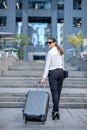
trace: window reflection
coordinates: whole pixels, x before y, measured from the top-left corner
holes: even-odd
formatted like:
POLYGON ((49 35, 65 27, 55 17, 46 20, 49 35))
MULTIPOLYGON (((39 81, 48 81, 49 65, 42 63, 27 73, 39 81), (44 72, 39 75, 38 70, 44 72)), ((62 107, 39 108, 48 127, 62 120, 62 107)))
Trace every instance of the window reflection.
POLYGON ((44 0, 38 0, 40 1, 36 0, 37 1, 33 0, 29 0, 29 8, 34 9, 51 9, 51 0, 46 0, 48 1, 44 0))
POLYGON ((0 16, 0 26, 6 26, 6 19, 7 21, 6 17, 7 16, 0 16))
POLYGON ((17 17, 16 20, 16 30, 18 33, 18 34, 22 33, 22 27, 23 23, 22 22, 22 18, 21 17, 17 17))
POLYGON ((29 23, 28 25, 29 29, 28 27, 29 32, 28 30, 29 35, 31 38, 31 42, 36 48, 37 45, 41 45, 41 46, 45 47, 46 40, 49 35, 50 35, 51 31, 51 30, 48 23, 29 23))
POLYGON ((7 0, 0 0, 0 9, 7 9, 7 0))
POLYGON ((82 19, 77 17, 78 18, 73 18, 73 27, 81 27, 82 25, 82 19))
POLYGON ((19 9, 17 10, 22 9, 22 1, 20 0, 16 0, 16 9, 19 9))
POLYGON ((64 0, 58 0, 57 4, 57 8, 60 9, 62 9, 63 11, 64 7, 64 0))
POLYGON ((77 10, 81 10, 82 8, 82 0, 73 0, 73 9, 77 10))
POLYGON ((63 42, 64 34, 64 19, 58 19, 57 26, 57 40, 60 47, 63 48, 63 44, 64 40, 63 42))

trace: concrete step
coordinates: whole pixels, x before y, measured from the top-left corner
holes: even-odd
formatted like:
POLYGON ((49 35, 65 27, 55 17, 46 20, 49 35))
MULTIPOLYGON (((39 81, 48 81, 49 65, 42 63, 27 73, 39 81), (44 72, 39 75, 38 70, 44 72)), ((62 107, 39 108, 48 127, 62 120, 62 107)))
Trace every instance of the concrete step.
MULTIPOLYGON (((31 77, 32 76, 41 77, 43 73, 44 70, 45 69, 40 66, 32 66, 34 67, 30 66, 20 66, 22 67, 16 66, 16 67, 15 69, 13 65, 12 67, 14 68, 12 69, 7 70, 9 71, 2 71, 1 76, 7 76, 20 77, 20 76, 25 77, 31 77)), ((81 71, 74 69, 73 70, 71 66, 69 69, 68 67, 69 77, 76 78, 74 77, 82 78, 80 77, 87 78, 87 71, 81 71)))
MULTIPOLYGON (((24 69, 20 70, 19 69, 17 70, 3 71, 1 76, 2 76, 6 77, 4 76, 8 77, 12 76, 13 77, 21 77, 19 76, 24 77, 33 77, 31 76, 38 77, 42 77, 43 71, 41 70, 35 69, 37 70, 32 69, 34 70, 30 70, 26 69, 28 70, 22 70, 24 69)), ((69 77, 76 78, 74 77, 81 78, 87 78, 87 71, 73 71, 69 70, 68 73, 69 73, 69 77)))
MULTIPOLYGON (((7 89, 9 88, 2 88, 4 87, 0 88, 0 96, 15 96, 13 97, 19 96, 23 96, 24 97, 27 93, 29 91, 33 90, 37 91, 35 90, 42 91, 42 90, 48 92, 50 95, 50 89, 48 88, 42 89, 44 88, 38 88, 40 89, 34 88, 11 88, 7 89)), ((82 89, 84 88, 63 88, 62 91, 61 96, 66 97, 81 97, 82 98, 83 97, 87 97, 87 89, 86 88, 82 89)))
MULTIPOLYGON (((8 96, 0 96, 0 102, 4 102, 2 103, 9 102, 25 102, 26 100, 26 96, 10 96, 6 95, 8 96)), ((76 97, 69 97, 61 96, 60 101, 61 102, 82 102, 87 103, 87 97, 78 97, 80 96, 76 97)), ((52 98, 50 94, 50 102, 52 102, 52 98)))
MULTIPOLYGON (((10 88, 16 88, 14 87, 19 88, 25 88, 23 87, 27 88, 31 88, 29 87, 36 88, 37 88, 37 85, 36 84, 28 83, 30 84, 26 83, 23 83, 22 85, 22 81, 21 83, 8 83, 10 84, 6 83, 0 83, 0 89, 1 87, 6 88, 4 87, 8 88, 12 87, 10 88)), ((87 84, 66 84, 68 85, 64 84, 63 83, 63 88, 84 88, 82 89, 87 88, 87 84)), ((46 88, 48 88, 50 86, 47 84, 46 88)))
MULTIPOLYGON (((62 92, 61 97, 67 98, 65 97, 69 97, 70 99, 70 97, 75 98, 73 97, 78 98, 82 98, 82 100, 84 96, 84 98, 87 97, 87 94, 85 93, 80 94, 82 93, 63 93, 62 92)), ((26 96, 26 93, 13 93, 15 92, 11 93, 10 92, 8 93, 2 92, 1 94, 0 92, 0 97, 6 96, 13 97, 22 97, 22 98, 26 96)), ((73 99, 72 98, 72 100, 73 100, 73 99)))
MULTIPOLYGON (((15 66, 19 66, 28 65, 26 66, 32 65, 36 65, 34 64, 39 65, 37 64, 44 65, 45 64, 45 60, 34 60, 28 61, 20 60, 14 63, 15 66)), ((68 63, 67 63, 68 65, 70 64, 68 63)))
MULTIPOLYGON (((13 66, 9 66, 8 69, 9 70, 16 70, 14 71, 20 70, 18 71, 25 70, 44 70, 45 62, 46 61, 19 61, 15 63, 14 64, 13 66)), ((78 70, 78 67, 76 66, 71 66, 71 64, 67 63, 65 63, 66 68, 69 70, 78 70)))
POLYGON ((32 61, 26 63, 26 62, 21 63, 17 63, 17 61, 13 66, 9 66, 8 69, 9 70, 16 70, 14 71, 20 70, 18 71, 25 70, 43 70, 45 65, 44 63, 37 63, 36 61, 30 62, 32 61))
MULTIPOLYGON (((26 65, 17 66, 19 65, 12 66, 10 66, 9 65, 8 70, 13 71, 17 71, 20 70, 18 71, 24 70, 22 71, 26 70, 25 71, 29 70, 33 71, 34 70, 44 70, 45 65, 36 65, 36 63, 33 65, 28 66, 30 65, 26 66, 26 65)), ((65 67, 69 70, 75 71, 79 70, 78 67, 74 66, 68 66, 70 67, 65 67)))
POLYGON ((14 70, 8 71, 4 71, 2 72, 2 76, 6 77, 4 76, 8 77, 12 76, 13 77, 21 77, 19 76, 24 77, 42 77, 43 71, 37 70, 31 70, 31 71, 27 69, 26 71, 24 70, 23 72, 23 68, 22 70, 18 71, 20 70, 14 71, 16 70, 12 71, 14 70))
MULTIPOLYGON (((30 90, 37 90, 38 82, 41 79, 44 68, 45 62, 43 61, 32 61, 30 62, 21 61, 14 63, 11 67, 10 65, 8 71, 3 71, 1 72, 0 83, 0 107, 8 107, 15 108, 20 107, 18 108, 23 108, 25 103, 26 97, 27 92, 30 90)), ((66 64, 67 67, 69 71, 69 78, 65 79, 63 85, 60 102, 60 107, 65 108, 87 108, 87 72, 81 71, 83 72, 78 71, 78 67, 73 66, 75 67, 70 66, 70 64, 66 64)), ((49 93, 50 97, 50 107, 52 107, 52 99, 49 87, 48 79, 47 81, 45 91, 47 91, 49 93)), ((43 84, 39 90, 43 90, 43 84)))
MULTIPOLYGON (((10 88, 8 87, 24 88, 22 87, 31 88, 29 87, 36 88, 38 85, 38 81, 39 83, 40 79, 39 77, 0 77, 0 87, 6 87, 10 88)), ((63 85, 64 89, 65 87, 68 88, 68 87, 71 88, 87 88, 87 78, 72 78, 74 79, 70 78, 68 78, 64 80, 63 85)), ((46 83, 46 87, 49 87, 49 84, 47 79, 46 83)), ((42 87, 44 86, 42 85, 41 85, 42 87)))
POLYGON ((69 77, 72 78, 77 78, 75 77, 82 78, 87 78, 87 71, 69 71, 69 77))
MULTIPOLYGON (((38 81, 42 78, 40 77, 31 77, 33 76, 29 77, 14 77, 10 76, 12 77, 0 77, 0 83, 2 81, 6 81, 7 83, 8 80, 13 81, 20 81, 24 80, 25 81, 30 81, 28 82, 32 81, 30 82, 38 81)), ((66 82, 76 82, 74 83, 78 82, 81 83, 83 81, 85 83, 87 83, 87 78, 67 78, 63 81, 66 82)), ((46 82, 48 82, 47 80, 46 82)))
MULTIPOLYGON (((69 102, 65 103, 66 102, 60 102, 60 108, 87 108, 87 103, 83 103, 75 102, 77 103, 73 102, 69 102)), ((26 103, 23 102, 4 102, 6 103, 0 102, 0 108, 24 108, 24 104, 26 103)), ((50 108, 52 108, 53 104, 51 103, 49 103, 50 108)))
MULTIPOLYGON (((17 108, 15 107, 21 108, 21 107, 23 108, 25 103, 26 97, 27 92, 30 90, 36 90, 38 89, 28 88, 30 89, 26 88, 8 88, 10 89, 6 88, 0 88, 0 107, 6 107, 17 108)), ((70 89, 64 88, 62 90, 60 102, 60 107, 75 108, 87 108, 87 91, 86 91, 87 89, 72 89, 74 88, 70 89)), ((51 95, 50 90, 49 88, 45 88, 45 92, 46 91, 49 93, 50 97, 50 107, 52 107, 52 99, 51 95)), ((37 91, 42 91, 43 89, 41 88, 37 91)))
MULTIPOLYGON (((10 77, 10 76, 17 77, 21 77, 19 76, 24 77, 33 77, 31 76, 38 77, 42 77, 43 72, 45 64, 45 61, 19 61, 17 62, 16 62, 11 66, 8 67, 8 71, 2 71, 1 76, 5 76, 10 77)), ((78 67, 74 66, 72 66, 68 63, 65 63, 66 69, 68 69, 69 73, 69 77, 74 78, 76 77, 81 78, 86 78, 87 76, 87 71, 78 71, 78 67)))
POLYGON ((32 70, 30 71, 37 70, 41 70, 41 72, 44 68, 44 66, 36 65, 38 66, 34 65, 36 66, 12 66, 8 67, 8 70, 13 71, 23 71, 32 70))

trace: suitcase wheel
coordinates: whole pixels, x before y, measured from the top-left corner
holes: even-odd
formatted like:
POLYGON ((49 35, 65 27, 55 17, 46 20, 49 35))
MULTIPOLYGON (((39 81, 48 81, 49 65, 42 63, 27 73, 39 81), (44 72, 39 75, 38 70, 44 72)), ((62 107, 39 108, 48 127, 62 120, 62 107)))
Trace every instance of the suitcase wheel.
POLYGON ((41 118, 42 123, 44 124, 46 119, 45 118, 43 115, 41 118))
POLYGON ((45 121, 43 121, 42 124, 45 124, 45 121))
POLYGON ((25 124, 27 124, 27 120, 25 118, 25 124))

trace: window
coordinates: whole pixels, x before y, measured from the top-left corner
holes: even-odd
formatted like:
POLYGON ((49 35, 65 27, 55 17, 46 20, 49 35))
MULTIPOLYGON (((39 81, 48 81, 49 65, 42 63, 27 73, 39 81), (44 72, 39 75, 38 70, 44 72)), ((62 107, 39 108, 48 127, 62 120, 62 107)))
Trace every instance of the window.
POLYGON ((16 20, 16 28, 17 30, 15 31, 19 33, 17 34, 23 33, 22 30, 23 32, 22 27, 22 18, 21 17, 17 17, 16 20))
POLYGON ((82 25, 82 19, 80 18, 73 18, 73 26, 76 27, 81 27, 82 25))
POLYGON ((0 26, 6 26, 6 17, 4 16, 0 16, 0 26))
POLYGON ((64 19, 62 17, 61 19, 57 19, 57 41, 60 47, 63 48, 63 47, 64 37, 63 39, 64 35, 64 19))
POLYGON ((17 10, 22 9, 22 1, 20 0, 16 0, 16 9, 19 9, 17 10))
POLYGON ((29 8, 36 9, 51 9, 51 0, 38 0, 40 1, 36 0, 37 1, 33 0, 29 0, 29 8))
POLYGON ((7 0, 0 0, 0 9, 7 9, 7 0))
POLYGON ((73 0, 73 9, 76 10, 81 10, 82 8, 82 0, 73 0))
MULTIPOLYGON (((38 52, 38 48, 37 46, 39 45, 45 47, 46 39, 51 36, 51 18, 49 17, 29 17, 28 22, 29 20, 28 27, 28 34, 31 38, 30 43, 31 43, 35 46, 33 47, 37 47, 36 49, 38 52)), ((39 49, 42 50, 42 47, 39 49)))
POLYGON ((64 7, 64 0, 58 0, 57 7, 58 9, 62 9, 63 11, 64 7))

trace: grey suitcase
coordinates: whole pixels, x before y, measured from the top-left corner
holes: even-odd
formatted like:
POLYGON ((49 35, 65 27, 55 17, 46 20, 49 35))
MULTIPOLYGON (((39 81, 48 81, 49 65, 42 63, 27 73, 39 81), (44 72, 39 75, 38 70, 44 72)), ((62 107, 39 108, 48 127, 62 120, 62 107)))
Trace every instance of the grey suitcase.
POLYGON ((42 90, 38 91, 40 90, 37 90, 33 91, 28 91, 26 98, 26 100, 23 112, 23 118, 25 119, 25 123, 27 123, 27 121, 40 121, 44 123, 45 123, 45 122, 47 118, 48 109, 49 105, 49 96, 48 92, 42 90))

